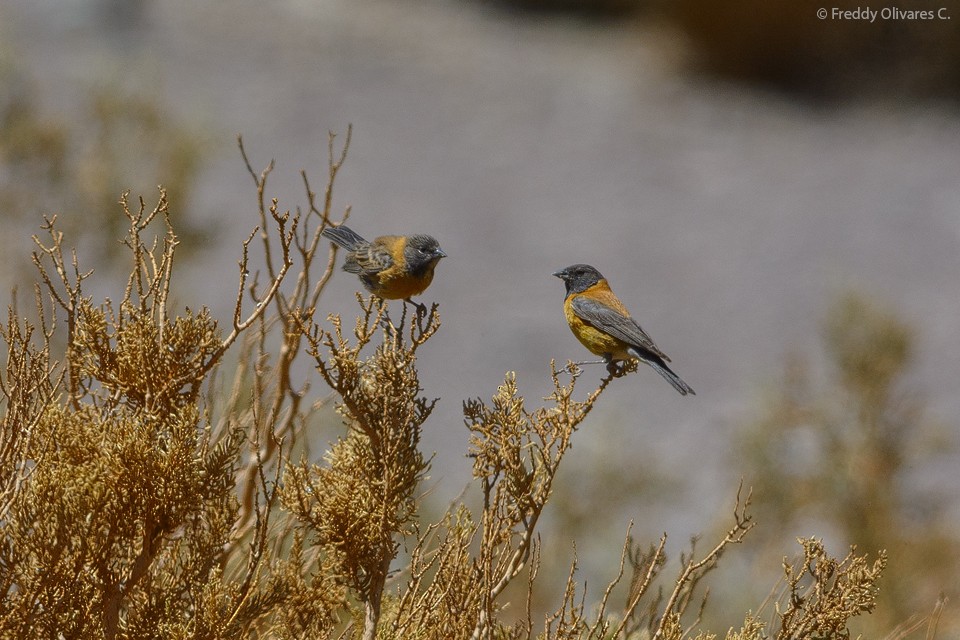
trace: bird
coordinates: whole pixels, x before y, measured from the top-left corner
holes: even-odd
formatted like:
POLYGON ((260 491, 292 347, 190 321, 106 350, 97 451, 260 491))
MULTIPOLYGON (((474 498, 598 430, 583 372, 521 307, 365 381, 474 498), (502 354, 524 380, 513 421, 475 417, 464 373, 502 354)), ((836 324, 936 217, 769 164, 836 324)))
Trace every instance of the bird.
POLYGON ((447 256, 436 239, 429 235, 419 234, 409 236, 393 235, 378 236, 371 243, 351 229, 343 225, 327 227, 320 233, 347 252, 343 270, 358 275, 362 284, 369 292, 382 299, 402 299, 418 307, 410 298, 423 292, 432 283, 435 268, 439 260, 447 256))
POLYGON ((571 330, 580 342, 591 352, 604 358, 609 373, 617 376, 619 371, 615 362, 636 359, 650 366, 665 379, 682 395, 695 395, 694 390, 666 365, 671 360, 655 344, 649 336, 633 318, 620 300, 613 292, 604 276, 594 267, 584 264, 574 264, 551 274, 564 281, 566 289, 564 304, 564 313, 571 330))

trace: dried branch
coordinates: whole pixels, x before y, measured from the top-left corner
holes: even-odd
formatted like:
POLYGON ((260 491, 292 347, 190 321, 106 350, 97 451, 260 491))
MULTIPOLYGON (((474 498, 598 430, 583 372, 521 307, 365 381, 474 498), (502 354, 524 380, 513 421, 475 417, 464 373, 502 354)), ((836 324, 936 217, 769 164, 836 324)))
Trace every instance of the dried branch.
POLYGON ((743 499, 741 495, 743 484, 741 480, 737 493, 734 511, 734 523, 725 536, 713 549, 699 560, 695 560, 693 555, 686 561, 663 610, 663 614, 653 636, 655 638, 663 637, 665 628, 679 620, 689 604, 693 591, 704 575, 716 567, 718 560, 729 545, 741 543, 746 535, 756 524, 748 510, 752 494, 751 489, 743 499))
MULTIPOLYGON (((612 376, 603 379, 598 387, 581 402, 572 399, 578 373, 571 374, 567 384, 561 384, 556 366, 552 361, 550 374, 555 388, 547 399, 553 406, 527 412, 512 373, 508 373, 489 407, 478 399, 464 402, 464 414, 471 433, 470 455, 474 460, 474 477, 480 482, 483 499, 481 549, 478 561, 484 591, 478 621, 472 635, 476 639, 488 637, 492 632, 490 624, 496 609, 496 601, 510 582, 521 572, 530 556, 537 524, 549 497, 560 464, 570 445, 572 435, 592 409, 598 397, 612 380, 612 376)), ((566 370, 574 368, 571 362, 566 370)))

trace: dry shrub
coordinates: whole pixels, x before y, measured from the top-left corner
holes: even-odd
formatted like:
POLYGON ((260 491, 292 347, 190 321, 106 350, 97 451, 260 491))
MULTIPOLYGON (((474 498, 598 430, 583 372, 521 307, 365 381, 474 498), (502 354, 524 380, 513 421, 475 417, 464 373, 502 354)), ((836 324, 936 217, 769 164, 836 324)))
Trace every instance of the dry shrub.
MULTIPOLYGON (((540 406, 531 407, 512 372, 489 399, 464 402, 478 508, 458 499, 436 523, 422 522, 420 485, 431 461, 420 451, 420 437, 435 405, 420 386, 416 357, 441 327, 437 305, 412 311, 404 305, 395 324, 382 300, 358 297, 360 311, 351 331, 337 314, 315 319, 322 293, 333 272, 336 249, 321 242, 320 232, 332 219, 332 186, 349 144, 349 134, 338 155, 330 138, 329 183, 319 199, 304 174, 307 205, 290 213, 265 196, 272 163, 260 173, 247 164, 256 189, 258 225, 241 247, 234 317, 221 325, 208 310, 172 309, 170 285, 178 241, 170 223, 167 194, 162 190, 154 208, 122 201, 131 274, 118 302, 95 302, 83 292, 92 272, 83 270, 51 218, 34 257, 40 274, 33 322, 12 309, 2 333, 7 361, 2 381, 0 635, 7 637, 201 638, 662 638, 669 640, 694 637, 706 602, 705 579, 728 549, 753 530, 749 492, 738 493, 731 528, 703 553, 695 544, 681 556, 675 578, 666 574, 665 536, 651 546, 627 537, 609 584, 590 606, 573 564, 556 610, 542 617, 529 606, 541 561, 538 526, 573 438, 613 378, 581 395, 578 364, 549 368, 552 390, 540 406), (320 461, 306 457, 307 428, 332 401, 346 428, 320 461), (258 247, 263 272, 250 273, 250 251, 258 247), (66 348, 55 357, 52 337, 65 334, 66 348), (311 402, 317 379, 332 393, 311 402), (505 595, 516 582, 527 605, 505 595), (236 364, 223 377, 228 352, 237 352, 236 364), (311 359, 308 373, 293 365, 301 355, 311 359), (159 226, 160 238, 146 239, 159 226)), ((882 562, 869 567, 857 556, 834 562, 813 542, 804 542, 805 561, 787 572, 787 587, 778 622, 782 638, 825 628, 840 638, 850 617, 870 610, 882 562)), ((750 618, 737 638, 766 638, 765 625, 750 618)))

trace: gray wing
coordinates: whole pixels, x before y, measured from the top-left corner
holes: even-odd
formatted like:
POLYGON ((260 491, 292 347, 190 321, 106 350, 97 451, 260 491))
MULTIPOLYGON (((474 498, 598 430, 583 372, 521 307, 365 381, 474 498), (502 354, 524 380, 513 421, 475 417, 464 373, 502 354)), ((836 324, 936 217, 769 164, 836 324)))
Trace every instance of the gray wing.
POLYGON ((344 267, 344 269, 353 273, 376 274, 390 267, 394 264, 394 260, 388 251, 380 245, 368 244, 352 253, 344 267))
POLYGON ((610 335, 641 350, 647 351, 669 363, 670 360, 655 344, 652 340, 633 318, 613 308, 591 299, 583 296, 575 296, 571 303, 572 308, 578 317, 610 335))

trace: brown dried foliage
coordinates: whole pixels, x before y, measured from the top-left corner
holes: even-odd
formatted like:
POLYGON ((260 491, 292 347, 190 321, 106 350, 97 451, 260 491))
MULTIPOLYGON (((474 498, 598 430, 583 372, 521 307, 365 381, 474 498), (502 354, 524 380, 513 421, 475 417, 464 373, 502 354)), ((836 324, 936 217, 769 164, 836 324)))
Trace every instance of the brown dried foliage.
MULTIPOLYGON (((315 320, 322 292, 333 273, 336 249, 320 243, 320 231, 331 222, 333 181, 346 156, 348 139, 337 154, 330 138, 328 185, 319 199, 303 174, 308 206, 290 213, 265 196, 272 163, 259 173, 246 161, 256 189, 259 225, 242 245, 232 319, 223 327, 207 309, 174 311, 170 287, 177 245, 164 190, 153 208, 120 201, 128 226, 129 278, 118 302, 95 303, 84 291, 93 271, 84 271, 50 218, 34 257, 40 276, 34 322, 11 310, 1 336, 7 348, 1 390, 0 637, 210 638, 665 638, 692 638, 707 600, 702 582, 730 546, 741 542, 753 526, 749 493, 737 495, 732 526, 708 552, 682 554, 675 579, 664 579, 666 535, 652 546, 625 540, 612 581, 590 606, 573 564, 558 609, 542 617, 530 605, 540 563, 539 526, 574 436, 613 378, 580 397, 578 365, 549 369, 553 387, 542 406, 530 408, 511 372, 490 399, 464 402, 478 508, 458 499, 436 523, 421 522, 421 485, 431 461, 420 451, 420 437, 437 401, 423 397, 416 356, 441 327, 437 306, 402 312, 394 325, 382 300, 358 297, 360 312, 351 332, 336 314, 315 320), (331 399, 347 428, 319 461, 309 458, 307 430, 331 399), (311 402, 311 384, 318 377, 332 392, 311 402), (526 607, 508 595, 511 583, 526 595, 526 607), (251 273, 251 252, 256 247, 263 272, 251 273), (66 338, 62 358, 55 357, 55 336, 66 338), (294 364, 302 354, 311 359, 306 374, 294 364), (159 225, 160 239, 145 239, 159 225)), ((782 629, 826 628, 841 634, 848 617, 868 610, 881 563, 869 569, 855 556, 835 563, 810 545, 804 565, 788 571, 786 608, 778 609, 782 629), (814 585, 804 593, 800 584, 805 571, 814 585)), ((763 624, 750 622, 736 638, 766 638, 763 624)))

